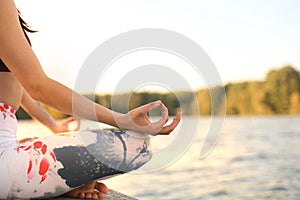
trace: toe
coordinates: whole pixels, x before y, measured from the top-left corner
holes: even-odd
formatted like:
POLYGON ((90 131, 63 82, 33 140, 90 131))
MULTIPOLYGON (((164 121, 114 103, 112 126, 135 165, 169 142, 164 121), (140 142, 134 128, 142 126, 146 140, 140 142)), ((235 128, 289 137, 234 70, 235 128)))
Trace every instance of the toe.
POLYGON ((78 196, 78 198, 84 199, 85 197, 85 196, 84 192, 80 192, 78 196))
POLYGON ((105 197, 105 194, 101 192, 99 192, 98 197, 99 198, 101 199, 105 197))
POLYGON ((100 192, 106 194, 107 194, 109 190, 108 189, 106 185, 102 183, 98 182, 95 184, 95 189, 96 189, 100 192))
POLYGON ((99 199, 98 194, 97 192, 94 192, 92 196, 93 199, 99 199))
POLYGON ((85 198, 90 199, 93 197, 92 194, 93 193, 85 193, 85 198))

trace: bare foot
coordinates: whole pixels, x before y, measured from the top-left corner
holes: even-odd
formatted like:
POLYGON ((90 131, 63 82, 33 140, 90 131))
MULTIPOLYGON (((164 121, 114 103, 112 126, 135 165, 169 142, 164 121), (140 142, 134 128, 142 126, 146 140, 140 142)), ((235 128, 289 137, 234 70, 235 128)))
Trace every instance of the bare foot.
POLYGON ((65 194, 64 195, 64 196, 76 198, 87 199, 95 199, 104 198, 105 194, 109 193, 108 192, 108 190, 107 186, 102 183, 96 181, 92 181, 92 182, 70 191, 65 194))

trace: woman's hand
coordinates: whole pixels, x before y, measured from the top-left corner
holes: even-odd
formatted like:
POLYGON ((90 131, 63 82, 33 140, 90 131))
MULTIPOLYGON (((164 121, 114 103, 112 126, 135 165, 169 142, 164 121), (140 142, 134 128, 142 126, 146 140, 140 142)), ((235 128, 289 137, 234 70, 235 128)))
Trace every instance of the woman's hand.
POLYGON ((164 125, 168 122, 169 115, 168 117, 168 110, 164 104, 160 101, 155 101, 139 107, 132 110, 122 117, 124 119, 118 119, 116 120, 120 127, 123 128, 132 130, 145 133, 152 135, 167 135, 171 133, 179 123, 181 119, 181 112, 177 113, 175 118, 174 118, 172 123, 168 125, 164 125), (148 116, 148 113, 152 110, 157 108, 160 108, 162 112, 162 115, 159 121, 153 122, 151 122, 148 116))
POLYGON ((57 133, 72 131, 76 131, 79 130, 80 126, 80 120, 77 118, 73 117, 70 117, 66 118, 58 122, 55 123, 57 124, 53 127, 51 127, 52 132, 57 133), (75 128, 70 129, 70 123, 72 123, 75 122, 76 124, 75 128))

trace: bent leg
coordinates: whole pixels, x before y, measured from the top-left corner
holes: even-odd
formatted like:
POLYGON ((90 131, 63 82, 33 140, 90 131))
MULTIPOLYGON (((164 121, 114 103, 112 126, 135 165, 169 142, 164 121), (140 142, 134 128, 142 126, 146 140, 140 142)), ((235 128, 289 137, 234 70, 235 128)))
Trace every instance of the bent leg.
POLYGON ((18 177, 12 187, 10 194, 11 197, 49 198, 50 197, 58 196, 95 180, 101 180, 137 169, 151 159, 151 153, 149 147, 150 140, 149 137, 139 137, 131 135, 129 132, 118 130, 87 130, 50 136, 42 138, 35 139, 19 145, 16 149, 18 156, 27 157, 27 161, 19 167, 18 177))

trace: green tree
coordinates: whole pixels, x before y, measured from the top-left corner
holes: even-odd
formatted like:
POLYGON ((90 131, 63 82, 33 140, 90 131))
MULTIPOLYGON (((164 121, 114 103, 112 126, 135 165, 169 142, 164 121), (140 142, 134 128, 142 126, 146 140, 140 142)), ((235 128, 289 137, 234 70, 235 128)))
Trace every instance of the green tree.
POLYGON ((290 96, 294 93, 300 92, 300 73, 290 66, 286 66, 278 70, 273 70, 268 73, 265 82, 265 90, 267 94, 267 102, 266 102, 273 111, 274 113, 279 114, 288 114, 290 109, 290 96))

